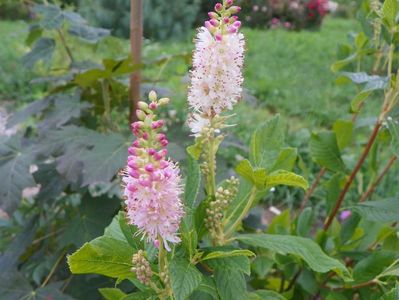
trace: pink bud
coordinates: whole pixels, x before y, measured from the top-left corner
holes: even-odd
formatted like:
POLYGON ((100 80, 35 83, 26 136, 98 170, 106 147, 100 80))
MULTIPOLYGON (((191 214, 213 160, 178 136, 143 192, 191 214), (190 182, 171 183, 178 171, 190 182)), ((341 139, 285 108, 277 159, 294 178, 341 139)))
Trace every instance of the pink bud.
POLYGON ((151 110, 155 110, 157 108, 157 104, 155 102, 151 102, 149 105, 149 107, 151 110))
POLYGON ((144 140, 148 140, 149 136, 147 132, 144 132, 142 136, 144 140))
POLYGON ((212 26, 217 27, 219 26, 219 22, 215 19, 210 19, 209 22, 210 22, 212 26))
POLYGON ((163 155, 157 152, 153 155, 153 156, 155 160, 159 161, 160 160, 163 158, 163 155))
POLYGON ((235 21, 233 24, 234 27, 239 28, 241 27, 241 22, 239 21, 235 21))
POLYGON ((139 179, 138 181, 141 186, 145 187, 149 187, 151 184, 152 183, 148 180, 143 179, 139 179))
POLYGON ((163 169, 164 169, 169 166, 169 163, 166 161, 164 160, 160 162, 160 168, 163 169))
POLYGON ((137 170, 139 167, 135 161, 133 160, 132 160, 128 162, 128 166, 133 169, 137 170))
POLYGON ((222 41, 222 35, 218 33, 218 34, 215 35, 215 39, 218 41, 222 41))
POLYGON ((145 170, 150 173, 154 172, 154 166, 151 164, 149 164, 145 166, 145 170))
POLYGON ((160 243, 158 239, 157 239, 155 240, 154 241, 154 246, 158 249, 160 245, 160 243))
POLYGON ((166 147, 169 143, 167 139, 164 139, 160 141, 160 144, 164 147, 166 147))
POLYGON ((240 18, 237 16, 232 16, 231 19, 232 17, 234 21, 236 21, 240 18))
POLYGON ((229 8, 229 12, 232 14, 235 14, 240 12, 241 11, 241 7, 239 6, 232 6, 229 8))
POLYGON ((217 10, 218 12, 222 10, 223 6, 221 3, 216 3, 214 8, 216 12, 217 10))
POLYGON ((133 147, 140 148, 140 141, 139 140, 135 140, 132 144, 133 147))
POLYGON ((205 21, 204 25, 209 31, 213 31, 214 29, 214 28, 210 22, 211 21, 205 21))
POLYGON ((226 4, 228 7, 232 5, 234 1, 232 0, 227 0, 226 3, 226 4))
POLYGON ((156 153, 156 150, 151 148, 152 149, 148 149, 148 154, 152 156, 153 155, 156 153))
POLYGON ((230 22, 230 18, 226 17, 225 18, 224 16, 223 21, 225 24, 229 24, 230 22))
POLYGON ((233 26, 231 26, 228 28, 228 32, 233 34, 234 33, 238 32, 237 31, 237 28, 233 26))
POLYGON ((349 210, 345 210, 343 211, 342 211, 340 215, 340 219, 343 221, 349 218, 352 214, 353 213, 349 210))
POLYGON ((217 13, 213 12, 208 12, 208 14, 209 18, 214 19, 218 18, 219 16, 217 13))
POLYGON ((131 156, 132 155, 136 156, 137 154, 136 149, 134 147, 130 147, 128 148, 128 152, 131 156))
POLYGON ((129 175, 133 177, 134 178, 138 179, 140 177, 140 173, 137 171, 133 169, 131 171, 130 169, 129 175))
POLYGON ((131 192, 136 192, 138 190, 137 187, 136 187, 133 185, 129 184, 127 187, 127 189, 131 192))
POLYGON ((160 135, 159 133, 157 137, 159 141, 164 140, 162 139, 166 139, 166 135, 162 133, 160 133, 160 135))

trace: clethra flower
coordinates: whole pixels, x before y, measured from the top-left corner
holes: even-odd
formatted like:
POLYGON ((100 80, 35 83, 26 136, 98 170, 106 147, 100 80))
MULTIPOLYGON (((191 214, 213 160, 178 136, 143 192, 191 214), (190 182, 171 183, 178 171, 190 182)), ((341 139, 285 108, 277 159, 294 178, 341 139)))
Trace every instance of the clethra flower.
POLYGON ((243 78, 242 73, 245 43, 243 34, 238 32, 241 23, 234 14, 240 11, 240 7, 236 6, 232 6, 233 1, 224 1, 223 4, 219 3, 215 5, 215 11, 208 14, 212 19, 206 21, 204 27, 199 28, 195 41, 195 50, 193 56, 193 68, 191 72, 191 83, 188 98, 188 102, 194 111, 208 115, 218 114, 227 109, 232 109, 233 105, 241 98, 243 78))
POLYGON ((124 196, 129 223, 138 227, 140 233, 149 240, 153 241, 154 245, 159 245, 159 236, 163 240, 165 248, 170 251, 168 242, 175 243, 179 243, 180 239, 177 234, 180 222, 184 214, 183 207, 180 197, 182 191, 180 174, 178 165, 166 158, 167 152, 165 148, 168 143, 166 136, 160 132, 164 124, 163 120, 155 120, 153 109, 169 101, 158 101, 152 92, 151 99, 153 105, 140 102, 139 106, 142 110, 137 111, 138 118, 141 120, 133 123, 131 127, 133 133, 137 138, 128 149, 129 155, 127 161, 127 166, 123 173, 124 196))

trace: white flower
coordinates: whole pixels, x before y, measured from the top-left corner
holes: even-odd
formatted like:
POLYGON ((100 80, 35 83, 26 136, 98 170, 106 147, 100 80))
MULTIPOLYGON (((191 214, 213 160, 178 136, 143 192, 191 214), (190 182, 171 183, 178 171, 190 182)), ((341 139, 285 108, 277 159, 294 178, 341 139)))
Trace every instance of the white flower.
POLYGON ((227 109, 232 109, 233 105, 241 98, 243 78, 242 71, 244 56, 244 49, 245 43, 243 34, 239 33, 224 34, 221 40, 217 41, 205 27, 201 27, 198 32, 196 39, 196 47, 193 57, 193 68, 191 72, 191 84, 188 97, 188 102, 194 110, 209 114, 213 111, 218 114, 227 109))
POLYGON ((204 127, 209 127, 210 125, 210 120, 207 118, 205 118, 199 114, 194 113, 190 118, 188 121, 188 125, 192 132, 195 137, 197 137, 201 135, 201 132, 204 127))

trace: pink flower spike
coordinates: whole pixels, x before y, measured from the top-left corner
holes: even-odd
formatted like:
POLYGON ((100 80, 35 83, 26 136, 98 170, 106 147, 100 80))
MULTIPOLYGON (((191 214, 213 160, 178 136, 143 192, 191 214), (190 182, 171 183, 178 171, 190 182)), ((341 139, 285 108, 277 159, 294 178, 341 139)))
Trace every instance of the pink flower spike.
POLYGON ((149 164, 145 166, 145 170, 150 173, 154 172, 154 166, 151 164, 149 164))
POLYGON ((217 11, 218 12, 222 10, 223 6, 221 3, 216 3, 214 8, 216 12, 217 11))
POLYGON ((219 34, 219 33, 215 35, 215 39, 218 41, 222 41, 222 37, 223 38, 221 34, 219 34))

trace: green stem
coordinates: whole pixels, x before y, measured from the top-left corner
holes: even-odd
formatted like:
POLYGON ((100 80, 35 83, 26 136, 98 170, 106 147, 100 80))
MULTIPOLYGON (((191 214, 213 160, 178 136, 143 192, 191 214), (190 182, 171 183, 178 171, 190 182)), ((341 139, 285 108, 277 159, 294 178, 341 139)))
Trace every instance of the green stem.
POLYGON ((251 193, 249 197, 246 205, 242 211, 240 215, 236 220, 230 227, 226 233, 225 236, 225 238, 229 238, 234 232, 236 228, 241 222, 241 221, 248 213, 253 204, 254 201, 256 197, 257 192, 257 188, 255 186, 253 187, 252 188, 251 193))

